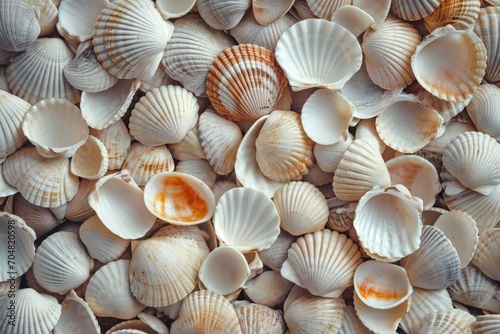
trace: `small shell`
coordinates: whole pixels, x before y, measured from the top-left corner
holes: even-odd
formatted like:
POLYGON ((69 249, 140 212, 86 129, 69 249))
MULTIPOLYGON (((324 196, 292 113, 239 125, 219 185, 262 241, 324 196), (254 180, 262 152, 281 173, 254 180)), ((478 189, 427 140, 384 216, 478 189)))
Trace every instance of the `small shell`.
POLYGON ((136 79, 146 80, 153 76, 162 58, 167 43, 171 37, 174 29, 173 23, 164 21, 158 11, 156 11, 152 2, 144 0, 120 0, 109 3, 100 13, 94 25, 93 39, 94 51, 101 64, 112 74, 121 79, 136 79), (139 36, 136 38, 130 38, 131 35, 139 36))
POLYGON ((59 33, 66 39, 77 42, 82 42, 91 39, 93 32, 95 23, 101 11, 108 5, 109 1, 107 0, 94 0, 87 2, 83 2, 76 0, 62 0, 58 7, 58 21, 56 26, 59 33))
POLYGON ((350 202, 345 204, 331 208, 330 207, 327 225, 331 229, 338 232, 346 232, 350 230, 353 226, 353 222, 355 215, 355 210, 358 204, 354 202, 350 202))
POLYGON ((180 142, 197 121, 199 105, 195 96, 186 89, 179 86, 168 85, 155 88, 139 100, 132 112, 129 125, 131 135, 144 145, 153 146, 180 142))
POLYGON ((479 131, 489 135, 495 139, 500 140, 500 115, 495 111, 500 110, 500 88, 492 84, 481 84, 474 93, 470 102, 467 106, 467 110, 468 114, 471 118, 479 131))
POLYGON ((477 0, 467 0, 463 1, 451 0, 442 0, 437 8, 431 13, 424 18, 425 25, 429 31, 432 31, 439 27, 442 27, 447 25, 451 25, 456 29, 466 29, 474 24, 478 17, 481 5, 481 1, 477 0))
POLYGON ((437 9, 440 4, 442 0, 403 0, 393 0, 391 8, 392 12, 401 18, 405 20, 411 21, 415 21, 423 18, 427 16, 437 9))
POLYGON ((282 311, 274 310, 261 304, 250 304, 250 305, 237 308, 236 311, 243 334, 261 333, 276 334, 285 334, 286 325, 283 316, 282 311))
POLYGON ((173 0, 157 0, 155 6, 165 20, 172 18, 180 17, 185 15, 193 8, 196 3, 196 0, 185 0, 181 1, 173 0))
POLYGON ((361 67, 362 59, 361 47, 353 34, 340 25, 335 23, 317 19, 308 19, 295 24, 282 35, 276 47, 276 59, 285 72, 291 86, 294 91, 315 87, 321 87, 333 90, 341 89, 344 85, 361 67), (343 52, 339 52, 338 45, 342 45, 343 52))
POLYGON ((13 153, 23 144, 26 138, 22 130, 22 124, 24 117, 31 106, 29 103, 5 91, 0 91, 0 159, 4 158, 13 153))
POLYGON ((475 321, 475 317, 464 311, 457 309, 453 309, 451 310, 443 310, 429 314, 420 327, 415 330, 415 334, 438 333, 448 334, 457 333, 472 334, 472 328, 475 321))
POLYGON ((176 160, 181 161, 195 160, 202 159, 206 159, 206 157, 199 141, 198 130, 198 125, 195 125, 190 129, 186 135, 180 142, 173 144, 169 144, 168 147, 172 155, 176 160))
POLYGON ((274 2, 270 2, 263 0, 252 0, 252 7, 253 13, 258 23, 264 26, 269 25, 273 23, 287 13, 294 4, 295 0, 282 0, 274 2))
POLYGON ((70 166, 71 173, 77 176, 88 179, 96 180, 104 176, 108 169, 109 163, 109 159, 106 147, 104 145, 101 141, 94 136, 90 135, 84 145, 80 146, 73 155, 70 166))
POLYGON ((234 247, 243 253, 262 250, 270 247, 276 239, 279 233, 279 216, 273 202, 262 192, 254 189, 253 188, 235 188, 228 191, 221 197, 216 207, 213 219, 214 228, 217 236, 221 243, 234 247))
POLYGON ((273 111, 286 85, 286 79, 273 53, 269 50, 259 46, 250 44, 242 44, 227 49, 216 58, 208 74, 206 85, 207 89, 207 94, 213 106, 220 115, 230 120, 238 121, 249 120, 255 120, 273 111))
POLYGON ((500 34, 499 30, 500 22, 500 8, 498 6, 482 8, 478 18, 474 26, 474 31, 482 40, 486 48, 487 57, 486 62, 486 71, 484 77, 488 82, 496 82, 500 81, 500 42, 499 44, 500 34))
POLYGON ((411 58, 411 67, 416 78, 420 85, 434 95, 444 100, 461 101, 469 97, 479 85, 485 73, 487 53, 485 47, 481 40, 473 31, 465 30, 455 30, 452 26, 448 26, 435 31, 427 38, 423 42, 419 44, 411 58), (458 56, 450 60, 444 57, 450 49, 456 50, 458 56))
POLYGON ((276 272, 280 272, 282 265, 287 258, 288 254, 288 250, 291 246, 298 238, 283 230, 281 230, 277 238, 274 242, 269 248, 259 251, 259 256, 264 264, 271 269, 276 272))
POLYGON ((139 186, 143 186, 156 174, 163 172, 170 172, 174 170, 174 161, 170 152, 165 145, 156 146, 152 147, 143 145, 138 142, 134 142, 131 146, 130 150, 124 162, 123 169, 127 169, 134 180, 139 186))
POLYGON ((251 280, 250 280, 245 283, 244 293, 248 299, 256 303, 270 307, 275 307, 282 304, 285 300, 290 291, 294 285, 294 284, 283 277, 278 273, 274 271, 266 271, 251 280))
POLYGON ((37 39, 41 29, 38 20, 35 9, 27 2, 14 0, 1 1, 0 8, 0 12, 3 14, 0 18, 0 48, 9 51, 24 51, 37 39))
POLYGON ((300 238, 289 248, 287 260, 283 264, 281 271, 281 275, 285 278, 306 289, 314 295, 333 298, 338 298, 346 288, 353 284, 354 271, 362 263, 361 256, 357 246, 349 239, 337 232, 331 232, 330 229, 316 232, 307 234, 300 238))
POLYGON ((223 1, 225 2, 214 0, 198 0, 197 4, 198 12, 206 23, 213 28, 219 30, 228 30, 235 27, 244 15, 247 10, 251 5, 251 0, 237 0, 223 1))
POLYGON ((97 334, 101 333, 99 324, 93 312, 86 301, 79 297, 75 291, 71 290, 65 297, 61 305, 62 307, 62 312, 58 322, 53 330, 53 334, 62 334, 74 331, 74 326, 78 326, 79 329, 88 334, 97 334))
POLYGON ((500 228, 493 228, 485 231, 479 235, 478 244, 471 262, 478 267, 485 275, 497 281, 500 281, 500 256, 499 258, 500 250, 500 228))

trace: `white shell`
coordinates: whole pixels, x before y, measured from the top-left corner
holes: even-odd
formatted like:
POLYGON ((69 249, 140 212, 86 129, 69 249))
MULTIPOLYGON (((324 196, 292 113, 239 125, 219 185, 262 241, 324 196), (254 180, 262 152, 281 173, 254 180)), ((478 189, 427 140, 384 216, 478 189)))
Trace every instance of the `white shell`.
POLYGON ((0 90, 0 159, 4 158, 18 149, 24 142, 27 139, 22 130, 22 121, 27 112, 32 107, 29 103, 5 91, 0 90))
POLYGON ((442 156, 445 148, 449 143, 459 135, 471 131, 477 131, 474 125, 467 123, 460 122, 456 121, 451 121, 446 124, 446 128, 444 133, 439 137, 434 139, 422 149, 426 151, 434 152, 442 156))
POLYGON ((339 24, 343 26, 350 31, 353 35, 357 37, 362 34, 365 30, 374 25, 375 21, 368 13, 361 9, 355 6, 350 5, 346 5, 337 9, 333 14, 331 21, 339 24))
POLYGON ((180 142, 168 145, 169 150, 170 150, 172 155, 176 160, 181 161, 195 160, 202 159, 206 159, 206 157, 199 141, 198 134, 198 125, 195 125, 190 129, 186 135, 180 142))
POLYGON ((294 283, 289 281, 278 273, 274 271, 265 271, 254 278, 245 282, 244 293, 247 298, 255 303, 271 307, 275 307, 282 304, 285 300, 290 291, 294 285, 294 283))
POLYGON ((207 160, 201 159, 194 160, 180 161, 176 166, 175 171, 181 173, 188 174, 197 178, 206 184, 211 189, 215 183, 217 178, 217 174, 207 160))
POLYGON ((6 197, 18 193, 18 190, 5 181, 5 180, 2 173, 2 165, 0 162, 0 197, 6 197))
POLYGON ((107 0, 91 0, 86 2, 82 2, 77 0, 62 0, 58 7, 58 21, 56 27, 59 33, 65 38, 73 41, 82 42, 91 39, 93 32, 95 23, 102 9, 103 9, 108 5, 109 1, 107 0))
POLYGON ((361 320, 358 317, 353 306, 352 305, 348 305, 345 310, 344 317, 341 328, 340 329, 339 334, 349 334, 353 333, 362 334, 371 334, 372 332, 362 324, 361 320))
POLYGON ((94 136, 102 142, 107 149, 108 157, 108 169, 113 170, 120 169, 129 151, 131 143, 131 138, 127 128, 121 119, 102 130, 97 130, 91 129, 90 134, 94 136))
POLYGON ((26 1, 7 0, 0 3, 0 11, 2 15, 0 19, 0 48, 9 51, 25 51, 38 37, 41 29, 38 20, 35 9, 26 1))
POLYGON ((401 0, 393 0, 391 8, 393 13, 405 20, 411 21, 415 21, 423 18, 427 16, 437 9, 442 0, 411 0, 407 1, 401 0))
POLYGON ((74 290, 71 290, 65 297, 61 305, 62 307, 62 312, 58 322, 53 330, 53 334, 64 334, 73 331, 76 326, 87 334, 100 334, 100 326, 94 314, 86 301, 79 297, 74 290))
POLYGON ((341 140, 335 143, 336 144, 328 145, 315 144, 313 148, 313 153, 316 160, 317 165, 324 171, 329 173, 333 173, 337 168, 345 152, 353 141, 354 137, 349 133, 341 140))
POLYGON ((476 21, 474 27, 474 31, 482 40, 486 48, 487 57, 486 64, 485 79, 491 82, 495 82, 500 81, 500 59, 499 55, 500 45, 499 41, 500 35, 498 28, 500 25, 500 10, 497 3, 497 6, 481 8, 478 19, 476 21))
POLYGON ((71 160, 70 169, 72 174, 83 178, 95 180, 103 177, 108 169, 109 163, 109 159, 107 149, 101 141, 94 136, 90 135, 85 143, 76 150, 71 160))
POLYGON ((235 27, 244 15, 251 4, 251 0, 236 0, 224 1, 224 2, 216 0, 198 0, 197 4, 198 12, 205 22, 213 28, 219 30, 228 30, 235 27))
POLYGON ((500 281, 500 265, 499 267, 500 260, 499 256, 500 252, 498 251, 500 247, 500 228, 493 228, 485 231, 479 235, 478 244, 471 261, 475 265, 487 276, 495 280, 500 281))
POLYGON ((489 135, 497 140, 500 140, 500 117, 495 111, 500 109, 500 88, 492 84, 481 84, 474 93, 470 102, 467 106, 467 111, 469 115, 479 131, 489 135))
POLYGON ((155 3, 157 9, 165 20, 171 18, 175 18, 183 16, 189 12, 193 8, 196 3, 196 0, 157 0, 155 3))
POLYGON ((278 334, 282 334, 285 332, 286 326, 283 316, 282 311, 273 309, 259 304, 251 304, 236 308, 236 311, 243 334, 259 333, 278 334))
POLYGON ((422 102, 438 112, 443 118, 444 122, 447 123, 454 117, 464 110, 464 107, 468 105, 471 100, 473 96, 472 95, 464 100, 456 102, 443 100, 435 96, 429 92, 422 88, 416 92, 416 95, 420 100, 422 102))
POLYGON ((335 11, 342 6, 349 5, 351 1, 349 0, 335 0, 331 1, 327 0, 307 0, 307 4, 313 13, 320 18, 327 20, 332 20, 332 17, 335 11))
POLYGON ((94 215, 95 213, 88 203, 88 196, 94 189, 97 180, 92 180, 82 179, 79 184, 77 193, 72 200, 68 202, 65 218, 74 222, 82 222, 94 215))
POLYGON ((335 23, 317 19, 308 19, 295 24, 282 35, 276 47, 276 59, 285 72, 293 90, 297 91, 313 87, 322 87, 334 90, 341 89, 345 84, 361 66, 362 60, 362 54, 360 45, 352 33, 340 25, 335 23), (342 45, 343 52, 339 52, 338 45, 342 45))
POLYGON ((377 28, 382 22, 384 22, 389 12, 391 6, 392 0, 381 0, 377 1, 367 0, 352 0, 353 5, 361 9, 370 15, 374 20, 373 28, 377 28))

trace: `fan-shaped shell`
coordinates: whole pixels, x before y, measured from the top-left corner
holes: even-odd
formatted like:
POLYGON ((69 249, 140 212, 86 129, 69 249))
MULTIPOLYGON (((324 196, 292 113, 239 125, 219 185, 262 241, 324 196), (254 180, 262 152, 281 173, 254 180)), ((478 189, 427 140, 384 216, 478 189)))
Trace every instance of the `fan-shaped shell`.
POLYGON ((471 262, 478 267, 485 275, 497 281, 500 281, 500 244, 500 228, 493 228, 485 231, 479 235, 478 244, 471 262))
POLYGON ((134 142, 131 146, 130 150, 123 164, 123 169, 127 169, 134 180, 139 186, 143 186, 156 174, 163 172, 170 172, 174 170, 174 160, 169 150, 165 145, 153 146, 145 146, 138 142, 134 142))
POLYGON ((317 19, 308 19, 297 23, 283 33, 276 46, 276 59, 284 71, 294 91, 315 87, 321 87, 339 91, 361 66, 362 60, 361 47, 353 34, 339 24, 317 19), (339 45, 342 45, 342 52, 339 52, 339 45))
POLYGON ((110 73, 121 79, 131 79, 135 78, 145 80, 153 76, 162 58, 166 45, 173 33, 174 27, 171 22, 163 20, 151 1, 143 0, 120 0, 111 2, 102 10, 95 23, 93 37, 94 52, 101 63, 110 73), (131 39, 130 35, 139 36, 131 39))
POLYGON ((495 111, 500 110, 500 88, 492 84, 481 84, 474 93, 470 102, 467 106, 467 111, 469 115, 479 131, 489 135, 497 140, 500 139, 500 115, 495 111))
POLYGON ((421 327, 415 330, 415 334, 436 333, 450 334, 457 333, 472 334, 472 328, 475 321, 475 317, 466 312, 459 309, 454 309, 450 310, 442 310, 429 314, 423 323, 421 327))
POLYGON ((352 2, 349 0, 334 0, 330 1, 326 0, 307 0, 307 3, 311 11, 318 17, 329 21, 332 20, 332 17, 336 10, 341 7, 349 4, 352 2))
POLYGON ((213 28, 219 30, 228 30, 235 27, 244 15, 247 10, 251 5, 251 0, 232 0, 223 2, 216 0, 198 0, 197 5, 198 11, 200 15, 207 24, 213 28))
POLYGON ((27 139, 22 130, 22 122, 27 112, 31 107, 29 103, 20 98, 5 91, 0 90, 0 159, 4 158, 16 151, 24 142, 27 139))
POLYGON ((427 16, 436 10, 442 1, 443 0, 393 0, 391 8, 392 12, 401 18, 405 20, 411 21, 415 21, 423 18, 427 16))
POLYGON ((480 0, 467 0, 463 1, 451 0, 441 0, 439 6, 434 11, 424 18, 424 22, 428 30, 432 31, 439 27, 450 25, 457 29, 466 29, 474 24, 478 17, 481 5, 480 0))
POLYGON ((199 141, 198 130, 198 126, 197 124, 191 128, 183 139, 179 142, 174 144, 170 144, 167 146, 171 152, 172 156, 177 160, 181 161, 185 161, 202 159, 206 159, 206 157, 199 141))
POLYGON ((236 308, 236 311, 243 334, 259 333, 278 334, 282 334, 285 332, 286 326, 283 316, 282 311, 276 310, 263 305, 253 303, 248 305, 236 308))
POLYGON ((76 150, 71 160, 70 169, 72 174, 87 179, 98 179, 104 176, 108 169, 109 163, 109 159, 106 147, 104 145, 101 141, 94 136, 90 135, 85 143, 76 150))
POLYGON ((474 333, 477 334, 495 334, 495 333, 498 329, 500 325, 500 314, 494 314, 490 315, 482 315, 476 316, 476 320, 474 324, 474 333))
POLYGON ((75 0, 62 0, 58 7, 58 21, 56 26, 59 33, 66 39, 77 42, 82 42, 91 39, 93 32, 95 23, 102 9, 106 7, 109 2, 108 0, 94 0, 86 2, 83 2, 75 0))
POLYGON ((108 169, 113 170, 120 169, 127 155, 131 145, 131 138, 127 128, 121 119, 102 130, 91 129, 90 134, 94 136, 102 142, 107 149, 108 157, 108 169))
POLYGON ((0 7, 0 48, 9 51, 24 51, 36 40, 41 30, 35 10, 27 1, 6 0, 1 2, 0 7))
POLYGON ((500 25, 500 9, 497 5, 492 7, 481 8, 479 16, 474 25, 474 31, 482 40, 486 48, 486 52, 487 56, 486 63, 487 64, 484 78, 490 82, 495 82, 500 81, 500 33, 499 29, 500 25))
POLYGON ((100 326, 93 312, 86 301, 79 297, 74 290, 71 290, 65 297, 61 305, 62 307, 62 312, 58 322, 53 330, 54 334, 61 334, 73 331, 76 324, 83 332, 91 334, 96 334, 100 333, 100 326))

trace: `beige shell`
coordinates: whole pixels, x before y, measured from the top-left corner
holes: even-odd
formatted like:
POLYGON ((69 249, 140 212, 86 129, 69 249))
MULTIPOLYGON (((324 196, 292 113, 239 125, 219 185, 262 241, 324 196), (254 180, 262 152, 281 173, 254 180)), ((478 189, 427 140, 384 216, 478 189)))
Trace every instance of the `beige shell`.
POLYGON ((456 333, 471 334, 473 333, 472 328, 475 321, 475 317, 464 311, 457 309, 450 310, 443 310, 431 313, 427 317, 424 321, 421 327, 420 327, 415 330, 415 334, 438 333, 456 333))
POLYGON ((41 30, 36 13, 36 11, 27 1, 6 0, 1 2, 0 11, 4 14, 0 20, 0 48, 9 51, 24 51, 36 40, 41 30))
POLYGON ((31 106, 29 103, 5 91, 0 90, 0 159, 4 158, 13 153, 23 144, 26 138, 22 130, 22 124, 24 117, 31 106))
POLYGON ((499 55, 500 45, 499 41, 500 35, 499 29, 500 25, 500 10, 498 6, 482 8, 474 26, 474 31, 482 40, 486 48, 487 57, 486 62, 486 70, 484 78, 490 82, 495 82, 500 81, 500 59, 499 55))
POLYGON ((206 23, 213 28, 219 30, 228 30, 235 27, 244 15, 251 4, 251 0, 231 0, 222 2, 215 0, 198 0, 197 3, 198 12, 206 23))
POLYGON ((391 8, 392 12, 401 18, 405 20, 411 21, 415 21, 423 18, 427 16, 437 9, 442 0, 393 0, 391 8))
POLYGON ((307 2, 307 0, 296 0, 293 7, 291 11, 295 17, 299 20, 304 20, 310 18, 317 18, 317 17, 311 10, 307 2))
POLYGON ((500 138, 500 116, 494 111, 500 109, 500 88, 492 84, 486 84, 486 83, 479 86, 474 93, 470 102, 467 106, 467 111, 469 115, 479 131, 489 135, 498 141, 500 138))
POLYGON ((329 213, 328 219, 327 226, 331 229, 338 232, 346 232, 353 227, 353 222, 355 214, 355 210, 357 206, 357 202, 351 202, 330 208, 329 213))
POLYGON ((392 0, 381 0, 377 1, 367 0, 352 0, 352 4, 357 7, 369 14, 374 20, 373 28, 376 28, 382 23, 384 22, 386 18, 389 13, 390 7, 391 9, 392 0))
POLYGON ((271 246, 258 252, 259 256, 264 264, 271 269, 276 272, 280 272, 282 265, 286 260, 288 255, 288 250, 291 246, 298 238, 283 230, 281 230, 277 238, 271 246))
POLYGON ((439 6, 434 11, 424 18, 425 25, 429 31, 432 31, 439 27, 450 25, 457 29, 466 29, 474 24, 478 17, 481 5, 481 0, 467 0, 463 1, 451 0, 441 0, 439 6))
POLYGON ((95 189, 95 185, 98 180, 92 180, 82 179, 79 184, 78 190, 76 194, 71 201, 68 202, 65 218, 72 221, 77 222, 82 222, 94 215, 95 213, 88 203, 88 197, 91 192, 95 189))
POLYGON ((73 331, 76 326, 87 334, 100 334, 100 327, 96 317, 86 301, 79 297, 75 291, 76 290, 71 290, 65 297, 61 305, 62 307, 62 312, 58 322, 53 330, 53 334, 62 334, 73 331))
POLYGON ((110 3, 102 10, 95 23, 93 37, 94 52, 101 63, 110 73, 121 79, 137 79, 146 80, 153 76, 160 62, 167 43, 172 35, 174 27, 171 22, 163 20, 151 1, 141 0, 136 1, 130 0, 119 0, 110 3), (131 34, 138 38, 129 38, 131 34))
POLYGON ((110 0, 94 0, 83 3, 77 0, 62 0, 58 8, 58 21, 56 27, 60 35, 64 37, 65 39, 77 42, 82 42, 91 39, 93 32, 95 23, 100 13, 108 4, 110 0))
POLYGON ((178 162, 176 166, 175 171, 181 173, 188 174, 197 178, 206 184, 211 189, 215 183, 217 178, 217 174, 207 160, 203 159, 197 159, 193 160, 182 161, 178 162))
POLYGON ((498 314, 493 314, 491 315, 482 315, 476 316, 476 320, 474 324, 474 333, 477 334, 495 334, 500 325, 500 315, 498 314))
POLYGON ((278 182, 284 182, 301 179, 303 175, 308 173, 308 167, 311 167, 313 163, 313 142, 304 132, 300 119, 300 114, 289 111, 276 110, 272 112, 260 131, 255 143, 256 149, 255 155, 259 166, 263 174, 272 180, 278 182))
POLYGON ((108 157, 108 170, 115 170, 120 169, 127 155, 131 145, 131 138, 127 128, 121 119, 102 130, 91 129, 90 134, 94 136, 102 142, 107 149, 108 157))
POLYGON ((348 305, 345 310, 344 317, 341 328, 340 329, 339 334, 349 334, 353 333, 362 334, 371 334, 372 332, 367 328, 363 325, 361 321, 357 315, 353 306, 352 305, 348 305))
POLYGON ((417 90, 416 95, 421 102, 435 110, 440 114, 443 119, 444 123, 448 123, 453 117, 457 116, 460 112, 464 110, 464 107, 468 105, 471 100, 473 96, 472 95, 466 99, 462 101, 457 102, 453 101, 449 101, 443 100, 433 95, 424 89, 417 90))
POLYGON ((307 0, 307 3, 312 12, 318 17, 326 20, 331 21, 333 15, 337 9, 346 5, 348 5, 352 2, 349 0, 335 0, 331 1, 325 0, 307 0))
POLYGON ((286 326, 283 316, 282 311, 272 309, 266 306, 252 303, 253 304, 236 308, 236 311, 243 334, 261 333, 276 334, 284 334, 286 326))
POLYGON ((500 228, 493 228, 485 231, 479 235, 478 244, 472 259, 472 263, 478 267, 485 275, 497 281, 500 281, 500 265, 499 267, 500 259, 499 255, 500 243, 500 228))
POLYGON ((199 141, 198 130, 198 125, 195 125, 190 129, 186 135, 180 142, 168 145, 169 150, 174 158, 179 161, 186 161, 191 160, 206 159, 206 157, 199 141))
POLYGON ((275 307, 282 304, 285 300, 290 291, 294 285, 294 283, 281 276, 280 274, 274 271, 265 271, 256 277, 250 280, 245 283, 244 292, 245 296, 250 300, 256 303, 270 307, 275 307))
POLYGON ((329 173, 333 173, 337 168, 344 154, 352 142, 353 142, 354 138, 350 133, 347 133, 345 137, 343 137, 341 141, 331 145, 327 145, 315 144, 313 148, 314 157, 315 157, 317 165, 324 171, 329 173))
POLYGON ((355 6, 350 5, 346 5, 337 9, 334 13, 332 17, 331 21, 339 24, 343 26, 353 34, 353 35, 357 37, 362 34, 365 30, 374 25, 375 22, 372 16, 361 9, 355 6))
POLYGON ((270 2, 263 0, 252 0, 252 7, 253 13, 258 23, 264 26, 269 25, 273 23, 280 18, 286 14, 294 4, 295 0, 283 0, 275 2, 270 2))
POLYGON ((107 149, 101 141, 94 136, 90 135, 85 143, 76 150, 71 160, 70 169, 72 174, 83 178, 96 180, 104 176, 108 169, 109 163, 109 159, 107 149))

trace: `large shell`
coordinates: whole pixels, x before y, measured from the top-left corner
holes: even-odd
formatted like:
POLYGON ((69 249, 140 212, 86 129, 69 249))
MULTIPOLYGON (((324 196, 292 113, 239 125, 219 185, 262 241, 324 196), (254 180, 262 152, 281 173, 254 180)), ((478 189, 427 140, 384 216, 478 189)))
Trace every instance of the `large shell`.
POLYGON ((208 23, 208 25, 217 30, 228 30, 234 28, 242 18, 251 4, 251 0, 231 0, 227 1, 209 0, 198 0, 197 3, 198 11, 204 21, 208 23))
POLYGON ((286 85, 286 79, 273 53, 269 50, 259 46, 250 44, 242 44, 227 49, 216 58, 208 74, 206 85, 207 89, 207 94, 212 104, 218 113, 230 120, 240 121, 247 120, 255 120, 273 111, 286 85))
POLYGON ((473 323, 475 322, 475 317, 466 312, 459 309, 454 309, 450 310, 443 310, 431 313, 427 317, 423 322, 421 327, 417 328, 414 333, 417 334, 436 333, 451 334, 455 333, 472 334, 473 323))
POLYGON ((482 40, 486 48, 487 57, 486 64, 487 64, 484 78, 490 82, 495 82, 500 81, 500 29, 499 31, 500 23, 500 9, 498 6, 482 8, 478 18, 474 26, 474 31, 482 40))
POLYGON ((164 21, 158 11, 156 11, 152 2, 145 0, 120 0, 111 2, 103 9, 98 17, 94 26, 93 41, 95 54, 103 66, 112 74, 121 79, 139 79, 146 80, 153 76, 162 58, 167 43, 172 35, 174 27, 171 22, 164 21), (129 38, 132 34, 137 38, 129 38))
POLYGON ((333 90, 341 89, 361 66, 362 60, 362 54, 360 45, 352 33, 340 25, 335 23, 317 19, 308 19, 295 24, 282 35, 276 47, 276 58, 283 69, 294 91, 315 87, 321 87, 333 90), (342 53, 340 50, 339 45, 342 45, 342 53))
POLYGON ((497 140, 500 140, 500 117, 499 113, 494 111, 500 110, 500 88, 492 84, 486 84, 486 83, 479 86, 474 93, 470 102, 467 106, 467 111, 469 115, 479 131, 489 135, 497 140))
POLYGON ((170 172, 174 170, 174 160, 168 148, 164 145, 154 146, 155 147, 145 146, 138 142, 134 142, 131 146, 130 150, 123 164, 123 169, 127 169, 136 183, 140 186, 144 186, 154 175, 163 172, 170 172))
POLYGON ((285 278, 306 289, 312 294, 318 296, 334 298, 340 297, 344 290, 353 284, 354 270, 362 263, 361 255, 356 244, 350 239, 334 231, 326 230, 316 232, 307 234, 300 238, 289 248, 287 260, 283 264, 281 271, 281 275, 285 278))
POLYGON ((108 157, 108 169, 113 170, 120 169, 129 151, 131 143, 131 138, 127 128, 121 119, 102 130, 91 129, 90 134, 94 136, 102 142, 107 149, 108 157))
POLYGON ((186 89, 179 86, 168 85, 155 88, 139 100, 132 112, 129 125, 131 135, 144 145, 153 146, 180 142, 197 121, 199 105, 195 96, 186 89))
POLYGON ((64 41, 58 38, 40 38, 31 44, 27 50, 12 57, 6 71, 9 87, 13 94, 33 104, 41 100, 49 98, 60 98, 68 100, 72 103, 78 103, 80 100, 80 92, 69 83, 64 76, 63 72, 64 68, 69 62, 73 60, 74 55, 64 41))
POLYGON ((24 51, 36 40, 41 30, 35 10, 27 1, 7 0, 1 2, 0 7, 0 48, 9 51, 24 51))
POLYGON ((450 25, 457 29, 466 29, 474 24, 478 17, 481 5, 481 0, 441 0, 439 6, 434 11, 424 18, 424 22, 428 30, 432 31, 439 27, 450 25))
POLYGON ((83 2, 76 0, 62 0, 58 8, 58 21, 56 26, 58 31, 65 39, 77 42, 82 42, 91 39, 93 32, 95 23, 102 9, 106 7, 110 0, 92 0, 87 2, 83 2))
POLYGON ((22 122, 27 112, 31 107, 29 103, 5 91, 0 90, 0 159, 4 158, 16 151, 24 142, 26 138, 22 130, 22 122))
POLYGON ((478 244, 471 262, 478 267, 485 275, 497 281, 500 281, 500 233, 500 228, 493 228, 485 231, 479 235, 478 244))
POLYGON ((423 18, 427 16, 437 9, 440 4, 443 0, 393 0, 391 8, 392 12, 401 18, 405 20, 411 21, 415 21, 423 18))
POLYGON ((420 85, 434 95, 444 100, 461 101, 469 97, 479 85, 485 73, 487 55, 485 46, 479 37, 471 30, 456 30, 450 26, 437 29, 417 47, 411 59, 411 67, 416 78, 420 85), (445 56, 450 49, 456 50, 457 56, 450 60, 445 56))

